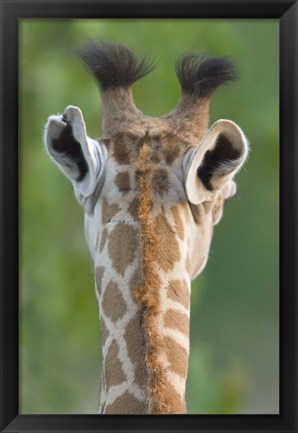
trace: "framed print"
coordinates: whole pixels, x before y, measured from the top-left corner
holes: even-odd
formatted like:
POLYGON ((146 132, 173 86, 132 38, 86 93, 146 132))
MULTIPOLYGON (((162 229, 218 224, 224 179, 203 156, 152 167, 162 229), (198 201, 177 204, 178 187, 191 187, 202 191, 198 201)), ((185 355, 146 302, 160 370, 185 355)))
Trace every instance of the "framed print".
POLYGON ((81 431, 85 432, 164 431, 296 432, 297 366, 296 240, 297 50, 297 3, 280 1, 232 2, 193 2, 13 1, 1 0, 1 278, 1 432, 81 431))

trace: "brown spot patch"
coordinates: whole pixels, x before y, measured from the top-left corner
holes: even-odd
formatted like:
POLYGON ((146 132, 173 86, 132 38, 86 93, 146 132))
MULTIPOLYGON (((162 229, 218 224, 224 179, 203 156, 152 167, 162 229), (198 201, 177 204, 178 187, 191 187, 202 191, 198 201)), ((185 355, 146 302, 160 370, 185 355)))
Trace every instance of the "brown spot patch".
POLYGON ((115 183, 119 190, 123 195, 127 194, 130 190, 131 189, 130 182, 130 176, 128 172, 126 171, 124 172, 118 173, 115 180, 115 183))
POLYGON ((105 292, 103 296, 102 307, 105 313, 113 322, 123 317, 126 310, 126 304, 121 293, 120 292, 117 283, 110 281, 106 288, 105 292))
POLYGON ((151 157, 151 161, 156 164, 160 163, 161 160, 159 155, 155 153, 152 153, 151 157))
POLYGON ((167 287, 167 294, 168 298, 183 305, 185 308, 189 308, 190 304, 190 296, 188 287, 186 281, 182 280, 175 279, 170 281, 167 287))
POLYGON ((107 238, 108 232, 107 228, 104 228, 103 232, 102 232, 99 248, 99 252, 102 252, 104 248, 107 238))
POLYGON ((130 163, 130 157, 131 152, 129 148, 127 143, 125 141, 125 136, 121 135, 115 139, 114 144, 114 151, 113 155, 115 160, 121 165, 129 165, 130 163))
POLYGON ((168 173, 166 169, 162 168, 158 168, 154 173, 152 177, 151 185, 153 190, 156 191, 162 196, 168 192, 170 187, 169 182, 168 173))
POLYGON ((188 368, 188 356, 186 350, 181 346, 173 339, 169 336, 164 337, 165 348, 165 352, 168 360, 170 364, 169 368, 175 373, 180 376, 184 378, 186 377, 188 368))
POLYGON ((169 165, 173 164, 174 161, 179 157, 181 148, 181 144, 180 143, 176 144, 174 144, 170 141, 164 145, 164 154, 166 162, 169 165))
POLYGON ((102 224, 106 224, 111 221, 111 220, 120 210, 120 208, 118 204, 109 204, 107 199, 105 198, 103 199, 102 208, 102 224))
POLYGON ((117 398, 113 403, 106 406, 104 413, 107 414, 142 414, 146 413, 146 402, 144 401, 142 402, 137 399, 130 393, 127 390, 123 395, 117 398))
POLYGON ((172 309, 168 309, 165 314, 164 317, 164 326, 179 331, 187 336, 189 336, 189 318, 184 314, 176 310, 172 309))
POLYGON ((176 233, 178 234, 179 238, 183 240, 184 238, 184 229, 183 220, 182 222, 180 211, 178 206, 173 206, 171 209, 174 219, 176 227, 176 233))
POLYGON ((126 376, 122 369, 122 365, 118 357, 119 350, 117 342, 114 339, 111 344, 105 357, 104 365, 105 373, 105 377, 107 389, 108 389, 112 386, 120 384, 126 380, 126 376))
POLYGON ((101 266, 97 266, 99 267, 96 267, 95 273, 96 289, 99 295, 101 295, 102 289, 102 279, 105 269, 105 268, 101 266))
POLYGON ((180 256, 179 247, 178 243, 176 239, 176 234, 174 233, 172 228, 167 221, 165 215, 162 213, 156 217, 155 222, 155 229, 157 236, 159 240, 159 247, 156 252, 156 260, 162 269, 167 272, 173 269, 176 262, 180 260, 180 256))
POLYGON ((129 281, 129 287, 132 293, 134 293, 137 287, 139 287, 142 281, 141 268, 139 265, 136 270, 133 274, 129 281))
POLYGON ((131 201, 129 208, 128 207, 128 211, 136 222, 138 219, 138 213, 139 199, 140 198, 136 197, 131 201))
POLYGON ((104 345, 109 335, 109 332, 106 326, 103 318, 101 318, 100 327, 101 325, 101 334, 102 344, 104 345))
POLYGON ((135 368, 135 383, 141 387, 145 385, 147 381, 147 371, 145 357, 146 344, 144 336, 142 312, 140 310, 130 321, 127 326, 124 337, 125 338, 129 357, 135 368))
POLYGON ((136 229, 132 226, 128 224, 122 223, 118 223, 114 228, 110 234, 109 238, 108 249, 110 257, 112 261, 113 268, 119 273, 123 276, 128 265, 132 263, 136 255, 138 245, 137 238, 137 233, 136 229))

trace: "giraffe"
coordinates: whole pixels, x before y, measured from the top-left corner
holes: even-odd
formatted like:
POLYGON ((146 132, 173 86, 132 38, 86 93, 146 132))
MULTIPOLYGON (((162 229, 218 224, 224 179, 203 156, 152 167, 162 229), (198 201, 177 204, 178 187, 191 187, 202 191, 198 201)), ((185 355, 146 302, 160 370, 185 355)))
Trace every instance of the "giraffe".
POLYGON ((86 240, 93 261, 96 292, 99 306, 103 360, 99 412, 103 414, 186 414, 185 392, 189 353, 190 296, 191 281, 202 271, 206 264, 214 226, 221 218, 225 201, 236 193, 235 175, 240 169, 247 157, 248 143, 240 127, 230 120, 218 120, 209 128, 209 107, 212 94, 221 85, 233 81, 237 75, 233 61, 224 57, 205 57, 199 53, 192 52, 182 55, 175 68, 181 88, 181 95, 176 107, 168 114, 158 118, 145 115, 133 104, 131 85, 152 70, 153 64, 147 57, 138 62, 132 50, 124 46, 103 41, 97 42, 90 41, 79 51, 79 55, 99 86, 103 109, 102 137, 96 140, 88 137, 82 111, 77 106, 68 106, 63 114, 50 116, 45 129, 45 143, 48 154, 72 183, 76 198, 83 208, 86 240))

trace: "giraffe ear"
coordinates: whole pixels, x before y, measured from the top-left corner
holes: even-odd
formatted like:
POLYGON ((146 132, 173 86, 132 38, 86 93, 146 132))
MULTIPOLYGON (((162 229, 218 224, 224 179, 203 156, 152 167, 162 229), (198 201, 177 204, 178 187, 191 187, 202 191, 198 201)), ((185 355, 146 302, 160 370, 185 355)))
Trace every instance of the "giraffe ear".
POLYGON ((197 204, 210 199, 214 191, 222 189, 234 176, 238 172, 245 161, 248 153, 248 143, 240 127, 233 122, 228 120, 218 120, 207 132, 198 146, 187 154, 184 161, 185 185, 187 196, 191 203, 197 204))
POLYGON ((44 137, 46 148, 50 156, 62 171, 70 180, 74 187, 76 195, 86 197, 90 196, 94 191, 97 184, 103 173, 104 159, 102 146, 96 141, 87 136, 85 124, 81 110, 77 107, 73 106, 68 106, 63 115, 50 116, 46 125, 44 137))

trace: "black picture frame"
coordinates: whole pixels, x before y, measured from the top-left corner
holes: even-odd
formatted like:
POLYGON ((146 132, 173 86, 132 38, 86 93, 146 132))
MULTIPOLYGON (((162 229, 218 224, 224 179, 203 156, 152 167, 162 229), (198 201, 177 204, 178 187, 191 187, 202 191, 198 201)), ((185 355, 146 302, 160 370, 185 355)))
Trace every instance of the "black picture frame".
POLYGON ((297 186, 297 129, 298 119, 297 98, 298 36, 297 32, 298 2, 283 0, 227 0, 144 1, 54 0, 46 1, 0 0, 1 10, 1 144, 0 148, 1 180, 1 332, 1 411, 0 432, 147 432, 259 432, 298 432, 297 355, 297 319, 298 315, 297 300, 297 205, 298 201, 297 186), (18 180, 18 20, 24 18, 98 18, 247 18, 256 19, 274 18, 280 21, 280 250, 280 413, 276 415, 150 415, 146 416, 114 415, 19 415, 18 390, 19 384, 18 361, 18 312, 18 193, 19 189, 18 180))

